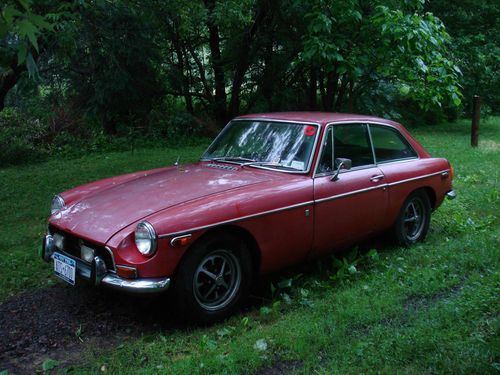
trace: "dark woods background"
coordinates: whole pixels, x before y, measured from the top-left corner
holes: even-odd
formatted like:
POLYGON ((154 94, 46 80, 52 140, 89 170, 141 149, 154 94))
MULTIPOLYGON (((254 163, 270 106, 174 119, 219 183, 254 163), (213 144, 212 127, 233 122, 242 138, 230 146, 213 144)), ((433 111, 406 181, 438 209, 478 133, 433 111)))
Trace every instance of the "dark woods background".
POLYGON ((297 110, 318 110, 368 113, 395 119, 411 125, 434 123, 469 115, 472 95, 482 95, 484 114, 499 112, 499 61, 498 20, 500 16, 498 1, 393 0, 389 1, 365 0, 177 0, 163 1, 116 0, 110 1, 2 0, 0 25, 0 165, 38 160, 53 153, 72 154, 139 147, 174 146, 203 142, 235 115, 251 112, 297 110))

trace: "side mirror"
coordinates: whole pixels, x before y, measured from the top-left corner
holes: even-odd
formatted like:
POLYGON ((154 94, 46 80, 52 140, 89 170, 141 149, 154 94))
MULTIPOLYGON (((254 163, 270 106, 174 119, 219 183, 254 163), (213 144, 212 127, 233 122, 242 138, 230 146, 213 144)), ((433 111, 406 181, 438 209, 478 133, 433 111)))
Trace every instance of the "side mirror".
POLYGON ((335 173, 331 178, 331 181, 336 181, 338 180, 338 176, 340 172, 341 169, 345 169, 348 170, 352 168, 352 161, 351 159, 341 158, 336 158, 335 161, 336 166, 337 164, 337 169, 335 173))

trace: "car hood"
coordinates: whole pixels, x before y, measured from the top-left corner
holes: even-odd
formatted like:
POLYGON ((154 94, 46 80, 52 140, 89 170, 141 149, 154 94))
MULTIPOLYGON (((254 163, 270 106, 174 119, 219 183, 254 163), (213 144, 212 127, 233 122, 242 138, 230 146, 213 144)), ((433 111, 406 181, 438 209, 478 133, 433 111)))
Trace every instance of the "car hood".
POLYGON ((50 224, 80 237, 104 244, 116 233, 127 226, 159 211, 187 202, 230 190, 236 189, 270 180, 268 175, 245 169, 235 168, 227 169, 220 166, 209 166, 202 164, 197 164, 143 173, 136 179, 114 185, 106 189, 87 195, 51 216, 50 224))

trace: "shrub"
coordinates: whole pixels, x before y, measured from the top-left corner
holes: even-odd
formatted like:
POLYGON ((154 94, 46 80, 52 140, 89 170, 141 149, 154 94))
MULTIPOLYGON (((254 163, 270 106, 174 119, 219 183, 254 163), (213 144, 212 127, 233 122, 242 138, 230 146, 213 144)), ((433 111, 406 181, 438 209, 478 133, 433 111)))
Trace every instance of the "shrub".
POLYGON ((7 108, 0 112, 0 165, 19 164, 43 158, 47 155, 47 151, 44 147, 43 143, 48 133, 47 127, 43 122, 36 118, 26 116, 13 108, 7 108))

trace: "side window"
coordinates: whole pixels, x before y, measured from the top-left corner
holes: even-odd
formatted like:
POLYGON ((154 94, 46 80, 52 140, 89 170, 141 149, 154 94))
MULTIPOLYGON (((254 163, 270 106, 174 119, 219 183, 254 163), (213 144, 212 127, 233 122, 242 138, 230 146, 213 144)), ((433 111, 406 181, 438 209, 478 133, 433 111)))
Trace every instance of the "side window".
POLYGON ((322 152, 320 157, 318 166, 317 173, 328 173, 333 171, 333 162, 332 164, 333 159, 332 138, 332 127, 329 127, 326 131, 322 147, 322 152))
POLYGON ((381 163, 403 159, 417 157, 416 152, 411 147, 406 139, 396 130, 389 127, 370 125, 370 130, 375 152, 375 155, 377 163, 381 163))
POLYGON ((351 124, 347 125, 338 125, 334 126, 334 159, 339 158, 346 158, 352 160, 352 167, 356 167, 374 164, 373 154, 369 137, 367 126, 363 124, 351 124))

